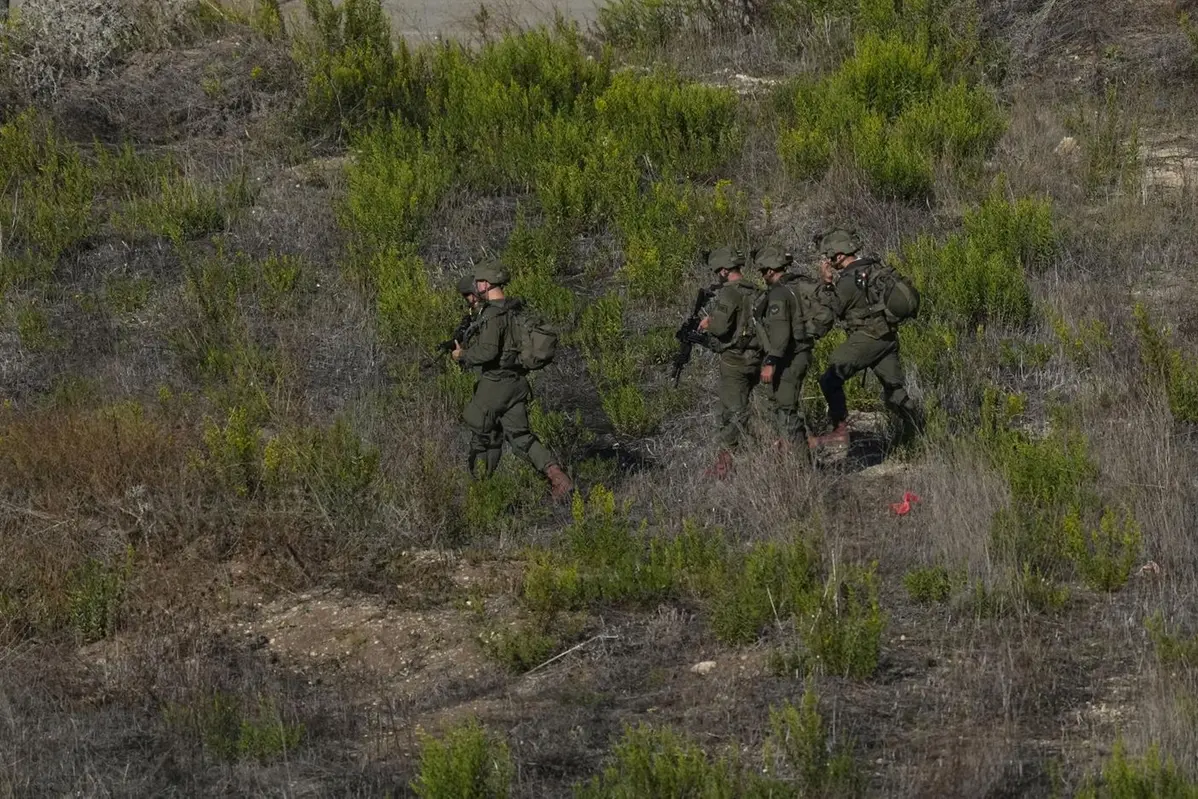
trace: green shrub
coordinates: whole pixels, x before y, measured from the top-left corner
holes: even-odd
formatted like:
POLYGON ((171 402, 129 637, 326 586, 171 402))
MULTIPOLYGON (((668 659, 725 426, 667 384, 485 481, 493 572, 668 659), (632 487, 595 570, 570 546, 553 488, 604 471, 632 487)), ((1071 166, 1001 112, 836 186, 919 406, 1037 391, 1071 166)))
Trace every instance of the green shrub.
POLYGON ((1104 509, 1098 528, 1087 527, 1076 509, 1064 518, 1064 537, 1068 551, 1086 583, 1096 591, 1116 591, 1126 583, 1140 555, 1142 538, 1139 524, 1131 513, 1125 509, 1121 517, 1110 507, 1104 509))
POLYGON ((848 747, 834 744, 818 710, 818 697, 812 680, 808 680, 800 706, 796 708, 787 700, 780 708, 770 707, 770 731, 764 746, 765 774, 786 778, 786 795, 834 797, 858 795, 862 786, 861 775, 848 747))
POLYGON ((953 578, 945 567, 939 565, 912 569, 904 575, 903 582, 911 598, 916 602, 922 604, 930 604, 947 601, 951 596, 955 586, 953 578))
POLYGON ((359 126, 396 112, 406 122, 423 121, 428 117, 424 98, 427 82, 425 60, 411 53, 402 39, 395 50, 389 22, 380 0, 350 0, 336 5, 330 0, 304 0, 311 25, 311 35, 296 39, 295 58, 305 77, 305 95, 300 106, 300 120, 308 130, 344 135, 359 126))
POLYGON ((613 493, 600 485, 594 487, 584 502, 581 492, 575 495, 572 512, 575 521, 565 530, 566 546, 562 552, 535 551, 524 577, 522 596, 526 605, 539 612, 581 608, 591 605, 642 605, 670 598, 698 595, 714 589, 723 568, 725 545, 721 534, 703 531, 686 523, 681 534, 673 538, 648 536, 646 523, 635 528, 625 509, 617 510, 613 493))
POLYGON ((180 174, 159 177, 157 196, 132 198, 113 218, 114 225, 127 237, 136 238, 147 233, 169 239, 177 245, 225 230, 239 209, 252 204, 255 199, 246 174, 244 171, 223 185, 209 185, 180 174))
POLYGON ((588 113, 572 116, 557 115, 537 125, 532 146, 536 155, 532 169, 532 181, 547 226, 569 233, 592 229, 611 219, 622 200, 637 191, 637 166, 629 152, 624 133, 619 130, 598 129, 588 113))
MULTIPOLYGON (((96 187, 95 174, 84 162, 78 148, 59 135, 53 125, 43 120, 31 107, 0 125, 0 230, 4 231, 3 249, 13 257, 32 263, 42 259, 50 263, 92 233, 95 226, 92 216, 93 195, 96 187)), ((15 278, 35 276, 41 269, 24 276, 21 269, 4 269, 9 283, 15 278)))
POLYGON ((390 127, 373 127, 355 139, 356 156, 347 169, 347 191, 339 216, 340 224, 350 232, 356 259, 367 259, 379 253, 393 251, 401 255, 411 254, 419 243, 425 218, 434 210, 444 191, 449 187, 454 165, 443 152, 425 149, 419 133, 395 123, 390 127))
POLYGON ((569 240, 557 234, 554 228, 544 225, 533 229, 527 225, 524 215, 520 213, 502 259, 511 271, 511 282, 505 291, 510 297, 527 300, 542 318, 552 324, 563 325, 573 318, 575 297, 572 291, 556 282, 555 278, 563 263, 569 256, 569 240))
POLYGON ((624 263, 620 270, 632 296, 658 302, 667 302, 675 297, 698 248, 693 192, 689 187, 682 188, 672 183, 654 182, 646 194, 631 196, 618 208, 616 222, 624 251, 624 263))
POLYGON ((823 591, 807 609, 805 618, 801 623, 809 661, 827 673, 858 679, 865 679, 876 671, 880 650, 880 638, 886 623, 886 616, 879 604, 875 571, 851 568, 845 573, 834 573, 829 576, 823 591))
POLYGON ((545 662, 560 645, 558 639, 535 626, 522 625, 503 629, 490 629, 480 634, 480 641, 486 654, 510 671, 520 673, 536 667, 545 662))
POLYGON ((604 0, 603 4, 598 6, 596 19, 602 40, 620 48, 633 49, 660 47, 676 36, 689 20, 694 8, 693 0, 604 0))
POLYGON ((420 770, 411 787, 420 799, 503 799, 511 793, 511 782, 515 772, 507 744, 500 737, 490 734, 476 719, 472 718, 449 729, 442 740, 424 735, 421 743, 420 770))
POLYGON ((208 421, 203 435, 206 451, 202 464, 222 484, 239 496, 249 496, 256 493, 262 482, 263 470, 261 431, 256 422, 254 413, 245 407, 237 406, 229 410, 227 418, 223 424, 217 421, 208 421))
POLYGON ((915 99, 927 97, 940 86, 942 81, 937 54, 895 32, 884 37, 874 33, 869 33, 857 39, 854 56, 844 63, 837 75, 838 82, 847 93, 869 110, 880 114, 888 121, 894 121, 915 99))
POLYGON ((940 244, 928 236, 921 236, 904 248, 901 265, 925 297, 929 316, 955 322, 963 327, 973 327, 983 322, 1023 325, 1030 320, 1033 309, 1027 278, 1028 271, 1042 268, 1052 257, 1056 241, 1051 207, 1047 200, 1024 198, 1011 202, 1002 193, 1002 180, 979 207, 966 213, 963 233, 953 234, 940 244))
POLYGON ((47 310, 39 305, 36 301, 31 300, 19 303, 16 312, 16 329, 22 348, 34 352, 43 352, 53 349, 59 341, 51 329, 50 320, 47 310))
POLYGON ((1183 11, 1179 13, 1178 18, 1179 26, 1190 43, 1192 65, 1198 69, 1198 26, 1190 18, 1189 14, 1183 11))
POLYGON ((294 486, 315 500, 329 518, 357 523, 375 512, 378 503, 374 491, 379 473, 379 452, 377 448, 365 445, 356 431, 343 419, 338 418, 328 428, 310 427, 286 432, 271 439, 262 450, 262 472, 265 483, 278 491, 294 486))
POLYGON ((738 98, 731 89, 683 82, 676 76, 660 73, 643 76, 622 72, 614 75, 608 88, 595 101, 599 122, 622 138, 624 153, 652 175, 664 178, 695 178, 709 175, 738 153, 743 141, 743 133, 737 120, 738 98))
POLYGON ((1107 85, 1101 105, 1092 112, 1086 108, 1079 108, 1065 118, 1066 129, 1078 140, 1082 154, 1083 181, 1088 194, 1111 188, 1135 189, 1141 170, 1139 134, 1139 125, 1126 101, 1121 97, 1115 84, 1111 81, 1107 85))
POLYGON ((115 632, 127 586, 133 570, 133 550, 130 545, 126 550, 124 563, 111 565, 95 558, 89 558, 67 575, 65 592, 67 619, 69 625, 85 643, 105 638, 115 632))
POLYGON ((650 398, 635 384, 625 383, 610 389, 601 389, 600 394, 602 407, 614 430, 621 435, 636 438, 648 436, 655 432, 665 416, 664 409, 650 398))
POLYGON ((1141 360, 1147 371, 1149 382, 1164 391, 1171 413, 1177 421, 1193 422, 1198 421, 1198 362, 1184 354, 1170 343, 1165 334, 1154 326, 1144 305, 1137 302, 1134 311, 1135 324, 1141 360))
POLYGON ((863 171, 876 194, 912 200, 932 194, 935 163, 944 160, 961 176, 980 174, 980 168, 1005 130, 1005 122, 992 95, 959 79, 951 84, 944 77, 946 67, 938 50, 929 47, 925 37, 915 37, 889 27, 884 34, 869 31, 858 38, 855 54, 841 65, 840 70, 820 79, 800 79, 790 90, 793 99, 787 115, 794 126, 784 129, 778 139, 779 156, 788 172, 797 180, 819 179, 837 157, 852 161, 863 171))
POLYGON ((626 727, 622 738, 615 744, 610 765, 606 766, 601 774, 575 787, 575 795, 580 799, 631 799, 635 797, 681 797, 728 798, 739 795, 736 767, 732 761, 722 758, 712 762, 697 745, 666 727, 657 728, 643 723, 626 727))
POLYGON ((1180 667, 1188 669, 1198 668, 1198 635, 1185 636, 1184 634, 1168 631, 1162 613, 1158 611, 1145 620, 1145 626, 1153 643, 1156 656, 1159 663, 1167 667, 1180 667))
MULTIPOLYGON (((524 463, 501 461, 500 466, 493 475, 485 476, 468 484, 463 514, 466 530, 473 536, 491 533, 501 528, 508 517, 521 518, 534 507, 544 491, 544 482, 537 473, 524 463)), ((481 472, 486 470, 481 461, 476 466, 481 472)))
POLYGON ((1140 758, 1129 757, 1120 737, 1116 741, 1110 757, 1103 767, 1100 779, 1089 778, 1083 785, 1077 795, 1081 799, 1179 799, 1192 799, 1198 795, 1198 783, 1189 779, 1177 765, 1172 757, 1163 760, 1156 744, 1152 744, 1140 758))
POLYGON ((259 698, 254 712, 245 712, 238 697, 216 690, 211 696, 193 704, 171 704, 164 708, 163 715, 168 724, 194 734, 208 753, 224 761, 234 762, 243 759, 253 759, 265 762, 294 753, 301 743, 306 732, 303 724, 286 721, 273 700, 268 698, 259 698))
POLYGON ((384 343, 401 351, 415 351, 431 357, 435 354, 437 344, 445 339, 447 320, 459 317, 461 301, 452 289, 434 287, 429 271, 424 261, 416 255, 402 255, 394 250, 387 250, 374 256, 369 263, 369 270, 377 287, 377 304, 381 337, 384 343))
POLYGON ((464 181, 478 190, 527 186, 534 178, 545 153, 537 148, 545 145, 547 131, 537 132, 544 123, 555 129, 554 116, 590 115, 594 99, 607 87, 612 68, 606 57, 591 60, 583 49, 577 29, 560 25, 551 30, 537 28, 487 43, 475 54, 456 44, 438 49, 428 96, 430 101, 429 141, 436 142, 461 164, 464 181))
POLYGON ((733 645, 754 642, 771 622, 779 623, 795 614, 804 612, 814 601, 810 594, 818 579, 818 554, 804 538, 797 537, 783 544, 768 542, 753 547, 745 556, 739 568, 729 568, 725 580, 715 593, 710 604, 710 620, 713 632, 719 640, 733 645))

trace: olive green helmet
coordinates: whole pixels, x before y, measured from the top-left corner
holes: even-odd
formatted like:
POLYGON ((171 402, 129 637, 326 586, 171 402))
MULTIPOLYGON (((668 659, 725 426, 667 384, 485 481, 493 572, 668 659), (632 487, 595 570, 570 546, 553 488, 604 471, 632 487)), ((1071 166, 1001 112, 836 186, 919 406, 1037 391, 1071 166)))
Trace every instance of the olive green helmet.
POLYGON ((758 270, 774 270, 785 271, 793 262, 793 255, 780 247, 769 245, 753 252, 754 262, 758 270))
POLYGON ((507 271, 499 260, 493 259, 476 266, 474 270, 474 280, 483 280, 495 286, 502 286, 509 282, 509 276, 507 271))
POLYGON ((714 272, 723 269, 738 270, 745 264, 745 258, 741 250, 729 245, 705 253, 705 260, 708 267, 714 272))
POLYGON ((832 230, 819 238, 818 249, 821 254, 829 258, 833 258, 839 254, 853 255, 861 249, 861 244, 854 232, 840 228, 832 230))
POLYGON ((457 290, 460 295, 472 295, 477 294, 475 280, 472 274, 466 274, 457 283, 457 290))

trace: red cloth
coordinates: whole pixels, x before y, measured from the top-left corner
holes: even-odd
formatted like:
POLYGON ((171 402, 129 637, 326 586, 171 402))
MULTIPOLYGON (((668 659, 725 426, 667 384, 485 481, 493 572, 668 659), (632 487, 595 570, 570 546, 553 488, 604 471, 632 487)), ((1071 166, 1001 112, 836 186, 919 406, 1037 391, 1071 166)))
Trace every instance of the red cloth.
POLYGON ((906 515, 910 512, 912 504, 920 501, 920 497, 912 492, 908 491, 904 493, 901 503, 891 503, 891 508, 895 514, 901 516, 906 515))

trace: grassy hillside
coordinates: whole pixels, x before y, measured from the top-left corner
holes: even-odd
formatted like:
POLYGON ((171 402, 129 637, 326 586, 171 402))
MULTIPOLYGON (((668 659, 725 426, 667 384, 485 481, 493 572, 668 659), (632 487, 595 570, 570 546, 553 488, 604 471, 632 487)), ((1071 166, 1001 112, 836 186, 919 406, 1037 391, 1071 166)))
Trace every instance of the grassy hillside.
MULTIPOLYGON (((0 796, 146 794, 472 796, 1192 796, 1198 794, 1198 454, 1198 331, 1192 249, 1198 242, 1198 31, 1182 4, 1147 3, 1130 19, 1116 6, 952 0, 776 0, 752 3, 609 0, 588 32, 559 21, 522 29, 483 9, 468 41, 399 42, 376 0, 311 0, 295 15, 269 0, 231 4, 126 0, 96 16, 88 3, 24 1, 0 31, 0 660, 0 796), (921 288, 925 312, 901 331, 904 368, 929 417, 928 435, 911 447, 893 448, 875 377, 847 385, 856 441, 848 453, 816 462, 774 452, 762 397, 755 398, 755 433, 725 483, 703 476, 715 455, 715 356, 697 349, 677 388, 669 378, 676 329, 704 281, 703 248, 780 244, 813 274, 815 233, 850 225, 921 288), (513 269, 511 293, 531 301, 563 334, 559 360, 534 378, 533 428, 576 480, 571 504, 551 504, 544 480, 509 453, 489 480, 469 480, 462 412, 472 381, 437 350, 464 310, 453 287, 475 262, 501 254, 513 269), (920 498, 905 516, 892 510, 908 490, 920 498)), ((816 380, 843 331, 821 339, 803 396, 815 425, 826 415, 816 380)))

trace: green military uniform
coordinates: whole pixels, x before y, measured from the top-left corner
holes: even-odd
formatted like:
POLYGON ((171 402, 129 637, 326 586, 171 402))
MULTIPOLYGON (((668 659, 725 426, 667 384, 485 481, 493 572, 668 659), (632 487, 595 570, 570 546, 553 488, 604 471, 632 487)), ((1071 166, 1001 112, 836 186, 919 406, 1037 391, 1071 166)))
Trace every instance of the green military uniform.
MULTIPOLYGON (((801 403, 801 388, 811 361, 815 330, 820 326, 831 327, 831 312, 826 306, 815 302, 813 298, 819 284, 810 278, 800 275, 786 275, 769 287, 765 299, 761 327, 764 350, 763 366, 773 365, 774 373, 768 388, 768 401, 772 416, 783 439, 791 442, 804 440, 808 432, 801 403)), ((760 270, 784 270, 791 262, 791 257, 774 248, 766 248, 756 254, 755 262, 760 270)))
MULTIPOLYGON (((519 300, 506 299, 484 302, 469 342, 464 342, 459 364, 478 372, 479 376, 472 398, 463 412, 463 419, 471 433, 469 468, 474 474, 477 458, 482 455, 487 475, 493 474, 499 465, 504 439, 516 454, 529 462, 537 471, 545 473, 553 462, 551 455, 530 430, 527 405, 532 394, 525 372, 515 363, 516 358, 507 313, 519 300)), ((507 274, 494 265, 484 265, 477 270, 475 276, 497 285, 506 284, 507 274)))
MULTIPOLYGON (((758 290, 740 280, 728 281, 716 294, 706 330, 713 341, 712 349, 720 353, 718 394, 720 406, 719 419, 719 439, 723 448, 728 449, 736 445, 747 426, 751 392, 758 383, 763 353, 762 345, 756 333, 752 316, 752 306, 758 296, 758 290)), ((743 256, 726 248, 711 254, 708 261, 709 266, 717 271, 724 268, 739 269, 744 263, 743 256)))
MULTIPOLYGON (((904 436, 923 425, 920 408, 907 394, 897 331, 885 315, 872 306, 868 295, 857 279, 857 268, 878 263, 877 258, 865 257, 850 262, 842 268, 832 284, 825 284, 817 295, 828 312, 815 331, 822 336, 831 326, 828 317, 844 321, 848 335, 846 341, 836 348, 830 356, 828 368, 818 381, 827 402, 830 421, 835 429, 847 419, 847 405, 843 387, 845 382, 864 369, 871 369, 883 385, 883 401, 904 423, 904 436)), ((821 248, 827 253, 855 254, 859 247, 852 237, 841 231, 834 231, 821 241, 821 248)))

